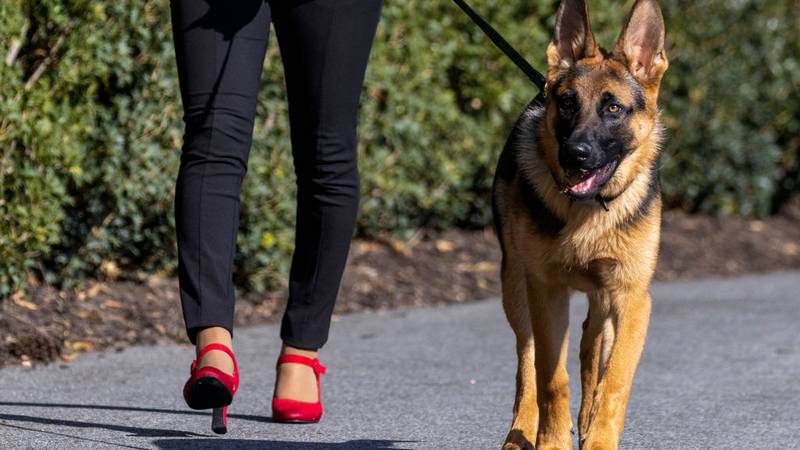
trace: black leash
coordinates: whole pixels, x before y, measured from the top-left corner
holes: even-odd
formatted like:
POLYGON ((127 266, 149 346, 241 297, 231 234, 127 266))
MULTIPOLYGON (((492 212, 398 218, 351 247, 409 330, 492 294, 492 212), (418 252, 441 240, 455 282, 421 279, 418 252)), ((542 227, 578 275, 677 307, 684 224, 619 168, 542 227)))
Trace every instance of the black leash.
POLYGON ((522 70, 525 75, 540 89, 540 96, 544 94, 546 86, 546 78, 541 73, 531 66, 529 62, 515 49, 487 22, 463 0, 453 0, 489 38, 502 52, 514 62, 516 66, 522 70))

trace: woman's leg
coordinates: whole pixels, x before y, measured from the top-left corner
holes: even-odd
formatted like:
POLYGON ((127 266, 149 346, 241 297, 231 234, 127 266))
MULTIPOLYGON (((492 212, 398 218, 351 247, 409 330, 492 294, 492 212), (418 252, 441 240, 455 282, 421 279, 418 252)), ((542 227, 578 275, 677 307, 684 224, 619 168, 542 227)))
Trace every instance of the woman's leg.
MULTIPOLYGON (((381 0, 315 0, 296 2, 271 0, 273 19, 284 65, 289 103, 292 145, 298 190, 296 241, 289 282, 289 300, 282 322, 281 337, 285 345, 296 352, 300 349, 311 355, 326 343, 331 318, 355 223, 359 200, 359 180, 357 164, 357 121, 360 94, 370 51, 381 9, 381 0)), ((283 363, 281 371, 301 370, 313 375, 307 367, 283 363)), ((279 382, 277 396, 305 400, 282 390, 285 383, 279 382)))
MULTIPOLYGON (((260 0, 239 0, 234 7, 222 0, 172 0, 171 5, 173 31, 186 128, 176 189, 175 206, 180 294, 188 338, 199 347, 211 342, 221 342, 229 345, 233 322, 234 294, 232 271, 239 220, 239 200, 241 183, 245 175, 252 137, 257 95, 268 38, 270 15, 269 5, 260 0)), ((226 354, 216 351, 208 353, 208 360, 221 359, 220 364, 233 368, 226 354)))

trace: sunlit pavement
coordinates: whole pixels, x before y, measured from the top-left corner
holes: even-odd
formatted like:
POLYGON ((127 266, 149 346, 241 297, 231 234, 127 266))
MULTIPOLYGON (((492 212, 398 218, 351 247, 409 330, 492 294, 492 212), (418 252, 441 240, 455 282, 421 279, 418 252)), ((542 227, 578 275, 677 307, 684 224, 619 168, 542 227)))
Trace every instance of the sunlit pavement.
MULTIPOLYGON (((243 382, 231 411, 230 432, 222 438, 211 433, 209 412, 194 412, 185 406, 180 394, 193 354, 189 347, 137 347, 122 352, 89 354, 69 364, 57 363, 33 369, 0 369, 0 448, 139 448, 174 449, 217 448, 274 449, 411 449, 423 448, 498 449, 510 423, 516 361, 512 334, 504 318, 498 300, 451 307, 361 314, 344 317, 334 323, 331 338, 321 357, 330 369, 322 381, 326 415, 317 425, 286 425, 271 423, 269 407, 276 354, 279 347, 277 326, 266 326, 237 330, 236 346, 243 382)), ((800 449, 800 272, 734 279, 658 284, 653 287, 654 307, 646 350, 636 378, 621 448, 630 449, 800 449)), ((587 303, 581 295, 573 299, 570 369, 572 380, 573 417, 577 415, 579 384, 576 346, 587 303)))

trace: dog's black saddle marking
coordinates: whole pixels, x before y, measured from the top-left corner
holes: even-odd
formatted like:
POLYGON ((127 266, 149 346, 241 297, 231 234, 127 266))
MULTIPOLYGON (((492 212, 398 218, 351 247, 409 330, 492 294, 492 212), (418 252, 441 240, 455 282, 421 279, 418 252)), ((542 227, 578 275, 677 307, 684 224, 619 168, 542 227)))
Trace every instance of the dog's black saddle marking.
POLYGON ((640 203, 635 212, 625 219, 625 225, 630 226, 636 223, 649 213, 653 203, 661 194, 660 163, 660 155, 653 163, 650 169, 650 178, 647 191, 640 203))
MULTIPOLYGON (((544 102, 541 94, 529 103, 517 121, 510 134, 499 160, 496 172, 496 180, 501 180, 510 185, 513 184, 515 178, 519 177, 518 184, 523 203, 527 210, 538 232, 545 236, 556 237, 565 226, 565 221, 558 217, 546 204, 534 186, 522 176, 518 166, 518 153, 523 150, 536 151, 537 140, 537 131, 544 112, 544 102)), ((499 236, 502 217, 495 209, 495 224, 499 236)), ((495 198, 495 203, 503 200, 495 198)))
POLYGON ((534 224, 539 232, 550 237, 556 237, 565 226, 565 222, 556 215, 545 203, 534 187, 530 183, 523 179, 521 179, 519 184, 523 201, 529 212, 534 224))

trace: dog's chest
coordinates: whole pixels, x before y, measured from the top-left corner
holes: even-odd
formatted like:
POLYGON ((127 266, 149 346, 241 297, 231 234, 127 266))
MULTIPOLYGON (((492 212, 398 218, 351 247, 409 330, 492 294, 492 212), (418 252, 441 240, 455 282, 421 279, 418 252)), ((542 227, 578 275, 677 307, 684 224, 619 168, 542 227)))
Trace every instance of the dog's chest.
POLYGON ((615 284, 615 279, 618 275, 619 264, 615 256, 621 235, 614 233, 600 233, 597 228, 590 230, 578 228, 560 237, 559 242, 552 250, 548 271, 552 277, 560 277, 564 283, 575 289, 586 292, 601 289, 607 286, 615 284))
POLYGON ((585 292, 590 292, 599 290, 616 284, 615 280, 617 276, 617 272, 618 264, 616 260, 609 258, 597 258, 584 263, 579 263, 573 260, 569 262, 555 262, 548 264, 546 268, 547 274, 547 279, 554 280, 559 280, 561 284, 566 285, 573 289, 585 292))

